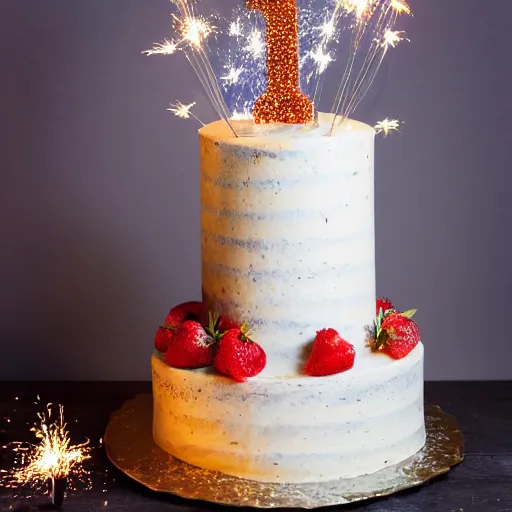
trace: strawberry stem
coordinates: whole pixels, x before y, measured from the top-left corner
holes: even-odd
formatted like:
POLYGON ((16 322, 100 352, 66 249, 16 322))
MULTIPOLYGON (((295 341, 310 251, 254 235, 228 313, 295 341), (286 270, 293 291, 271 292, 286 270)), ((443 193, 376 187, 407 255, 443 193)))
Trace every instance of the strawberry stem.
POLYGON ((209 325, 205 330, 212 340, 212 344, 219 342, 225 333, 221 333, 218 329, 219 322, 221 317, 216 313, 212 313, 210 310, 208 314, 209 318, 209 325))

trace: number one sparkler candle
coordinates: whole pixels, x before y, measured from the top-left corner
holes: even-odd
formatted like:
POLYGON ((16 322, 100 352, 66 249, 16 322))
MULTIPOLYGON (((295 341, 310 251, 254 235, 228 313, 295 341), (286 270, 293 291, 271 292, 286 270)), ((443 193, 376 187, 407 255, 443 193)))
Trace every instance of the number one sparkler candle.
POLYGON ((270 123, 305 124, 313 120, 313 104, 301 91, 299 85, 299 57, 297 15, 296 0, 247 0, 247 8, 260 10, 266 21, 267 69, 267 90, 255 103, 253 114, 256 123, 270 123))
MULTIPOLYGON (((271 125, 308 125, 323 104, 322 110, 331 116, 331 127, 327 134, 332 136, 358 107, 373 83, 384 57, 405 38, 403 31, 394 30, 399 17, 412 14, 405 0, 240 0, 230 13, 213 11, 213 3, 208 0, 170 0, 176 11, 172 15, 174 34, 144 53, 151 55, 184 55, 196 73, 206 95, 218 116, 226 122, 236 137, 260 135, 280 127, 271 125), (324 87, 325 73, 336 62, 336 70, 330 70, 330 87, 324 87), (331 98, 326 97, 325 91, 337 91, 331 98)), ((169 110, 180 118, 199 120, 200 102, 195 97, 171 103, 169 110)), ((399 121, 387 119, 376 124, 376 132, 385 135, 400 126, 399 121)))

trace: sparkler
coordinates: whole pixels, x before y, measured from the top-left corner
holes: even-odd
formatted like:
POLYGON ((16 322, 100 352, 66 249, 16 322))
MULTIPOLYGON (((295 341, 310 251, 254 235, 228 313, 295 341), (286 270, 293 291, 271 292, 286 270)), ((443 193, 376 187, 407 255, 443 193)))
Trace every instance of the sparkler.
POLYGON ((342 120, 352 115, 357 109, 374 82, 379 69, 386 55, 405 39, 405 33, 397 27, 402 16, 413 15, 405 0, 224 0, 222 13, 215 11, 208 0, 170 0, 174 10, 172 17, 174 34, 144 53, 148 55, 184 55, 195 71, 211 104, 219 117, 227 121, 235 135, 262 134, 262 129, 251 131, 248 127, 253 122, 305 124, 314 119, 311 108, 335 114, 331 134, 342 120), (329 99, 325 93, 327 81, 336 84, 334 98, 329 99), (243 130, 236 132, 242 126, 234 120, 243 122, 243 130))
POLYGON ((5 488, 16 489, 27 487, 35 491, 41 491, 50 481, 52 502, 55 508, 60 508, 63 502, 66 487, 71 476, 86 481, 87 474, 83 467, 83 462, 90 458, 91 449, 88 441, 75 445, 71 444, 67 425, 64 420, 64 413, 62 405, 55 409, 50 403, 45 412, 38 414, 39 421, 31 430, 39 441, 35 444, 18 442, 11 443, 3 448, 11 448, 15 456, 15 462, 13 468, 8 471, 1 471, 0 480, 5 488))

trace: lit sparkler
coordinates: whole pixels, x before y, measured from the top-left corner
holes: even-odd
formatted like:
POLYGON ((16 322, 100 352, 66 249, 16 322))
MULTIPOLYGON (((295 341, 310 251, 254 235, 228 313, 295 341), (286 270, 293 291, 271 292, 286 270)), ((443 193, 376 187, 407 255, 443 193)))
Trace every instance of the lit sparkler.
POLYGON ((35 444, 18 442, 11 443, 3 448, 11 448, 15 456, 14 466, 10 471, 2 470, 0 480, 5 488, 16 489, 27 487, 36 492, 42 490, 50 481, 52 490, 52 502, 57 509, 62 505, 65 489, 69 478, 73 477, 82 481, 87 480, 87 474, 83 467, 83 462, 90 458, 91 449, 88 441, 75 445, 71 444, 67 425, 64 420, 63 406, 58 407, 58 412, 54 415, 55 408, 49 403, 45 413, 38 414, 39 421, 31 430, 39 441, 35 444))
MULTIPOLYGON (((373 84, 385 56, 405 38, 404 32, 397 27, 399 19, 412 13, 406 0, 296 0, 298 16, 299 58, 299 86, 318 110, 335 114, 334 119, 345 119, 353 114, 373 84), (337 93, 333 99, 326 98, 325 91, 333 89, 322 86, 326 80, 337 82, 337 93)), ((255 101, 268 89, 265 32, 265 22, 259 10, 247 9, 247 5, 265 5, 268 0, 227 0, 225 11, 215 12, 211 3, 192 0, 170 0, 176 10, 172 15, 174 33, 145 53, 149 55, 161 55, 184 54, 196 73, 210 102, 219 117, 226 120, 237 136, 236 130, 231 121, 238 119, 251 120, 255 101)), ((181 118, 195 117, 183 103, 171 104, 171 111, 181 118)), ((282 76, 283 81, 288 80, 288 76, 282 76)), ((244 135, 249 133, 245 125, 244 135)), ((271 0, 276 3, 286 0, 271 0)), ((331 133, 335 128, 334 121, 331 133)))
POLYGON ((374 128, 377 134, 381 134, 386 137, 393 131, 399 131, 401 122, 395 119, 390 119, 386 118, 384 120, 377 122, 374 128))

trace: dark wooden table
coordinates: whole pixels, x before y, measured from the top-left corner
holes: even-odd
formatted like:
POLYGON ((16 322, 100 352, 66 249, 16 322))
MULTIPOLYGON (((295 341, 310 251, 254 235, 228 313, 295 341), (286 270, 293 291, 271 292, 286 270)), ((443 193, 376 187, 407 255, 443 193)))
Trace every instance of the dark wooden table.
MULTIPOLYGON (((465 461, 448 474, 420 488, 398 494, 388 498, 338 508, 349 511, 392 512, 512 512, 512 382, 447 382, 426 384, 426 402, 440 406, 457 417, 466 439, 465 461)), ((64 404, 66 420, 70 421, 74 442, 88 436, 96 446, 102 437, 111 412, 120 407, 125 400, 139 393, 150 393, 150 383, 0 383, 0 445, 15 440, 30 440, 29 424, 33 423, 39 410, 48 402, 64 404)), ((186 512, 198 510, 221 510, 227 508, 154 493, 131 481, 111 466, 103 450, 100 446, 94 452, 91 467, 93 485, 91 490, 71 493, 64 505, 64 510, 78 512, 110 511, 115 512, 161 512, 165 511, 186 512)), ((27 499, 13 498, 12 491, 0 488, 0 510, 21 511, 48 510, 48 498, 43 496, 27 499)), ((3 450, 0 456, 0 469, 6 469, 10 455, 10 450, 3 450)))

